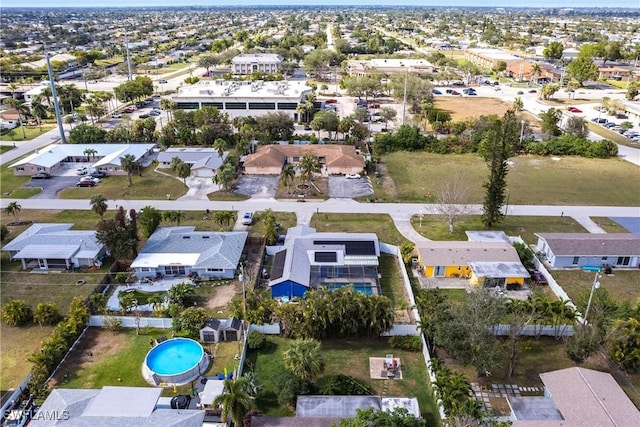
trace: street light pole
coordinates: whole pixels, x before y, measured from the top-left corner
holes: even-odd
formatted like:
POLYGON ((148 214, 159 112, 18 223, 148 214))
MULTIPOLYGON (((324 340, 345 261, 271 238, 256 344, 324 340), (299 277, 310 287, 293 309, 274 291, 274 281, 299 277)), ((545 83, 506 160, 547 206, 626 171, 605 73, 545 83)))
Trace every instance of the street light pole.
POLYGON ((241 272, 239 276, 239 281, 241 282, 242 286, 243 307, 243 315, 244 319, 242 320, 246 320, 246 303, 245 284, 244 265, 241 261, 240 265, 241 269, 241 272))
POLYGON ((601 274, 598 270, 595 275, 587 305, 585 312, 585 317, 584 315, 583 323, 586 323, 589 311, 591 306, 592 300, 595 290, 599 288, 600 287, 600 283, 599 279, 601 278, 601 274))

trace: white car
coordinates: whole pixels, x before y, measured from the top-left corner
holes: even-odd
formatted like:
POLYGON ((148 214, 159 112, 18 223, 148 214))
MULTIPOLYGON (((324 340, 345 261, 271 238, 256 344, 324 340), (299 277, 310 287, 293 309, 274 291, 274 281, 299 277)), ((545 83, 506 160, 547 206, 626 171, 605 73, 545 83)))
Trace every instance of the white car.
POLYGON ((253 216, 251 212, 246 212, 243 214, 242 223, 244 225, 251 225, 253 220, 253 216))
POLYGON ((88 172, 88 168, 85 166, 81 167, 76 169, 76 174, 79 175, 86 175, 88 172))
POLYGON ((96 177, 88 176, 84 176, 80 178, 80 182, 87 181, 92 181, 96 184, 100 183, 101 181, 101 179, 96 177))
POLYGON ((346 178, 349 179, 360 179, 362 175, 355 173, 351 174, 346 174, 346 178))

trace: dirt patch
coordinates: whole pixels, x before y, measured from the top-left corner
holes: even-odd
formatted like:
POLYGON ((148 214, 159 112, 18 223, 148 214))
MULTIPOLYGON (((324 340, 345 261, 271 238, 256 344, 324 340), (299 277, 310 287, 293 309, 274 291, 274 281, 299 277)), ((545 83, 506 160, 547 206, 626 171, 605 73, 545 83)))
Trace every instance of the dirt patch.
POLYGON ((401 366, 399 358, 393 358, 396 364, 395 371, 395 375, 390 376, 388 371, 385 365, 386 358, 376 357, 369 357, 370 375, 370 379, 403 379, 401 366))
POLYGON ((100 328, 89 328, 86 333, 75 348, 69 352, 67 358, 50 382, 50 386, 54 387, 61 383, 69 375, 91 366, 117 354, 128 345, 126 334, 121 334, 117 333, 109 334, 109 339, 104 339, 103 335, 101 340, 99 336, 105 332, 100 328))
POLYGON ((218 286, 214 288, 214 294, 207 302, 206 306, 209 308, 215 308, 226 307, 233 296, 237 294, 239 286, 239 283, 235 281, 227 285, 218 286))
POLYGON ((451 121, 460 121, 469 118, 474 118, 483 115, 489 115, 493 114, 501 116, 512 107, 510 104, 506 103, 499 99, 493 98, 457 97, 436 98, 434 104, 435 107, 451 113, 451 121))

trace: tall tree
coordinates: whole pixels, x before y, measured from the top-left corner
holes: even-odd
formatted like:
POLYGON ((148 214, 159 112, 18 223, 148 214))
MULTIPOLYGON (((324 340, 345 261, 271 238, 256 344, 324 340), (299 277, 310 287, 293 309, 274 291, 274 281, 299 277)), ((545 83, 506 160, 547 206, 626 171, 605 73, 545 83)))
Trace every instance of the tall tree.
POLYGON ((460 174, 456 174, 444 180, 438 186, 435 192, 437 206, 436 207, 439 213, 445 216, 449 227, 449 233, 453 235, 455 223, 460 216, 466 215, 470 212, 470 208, 468 204, 470 192, 470 184, 462 178, 460 174))
POLYGON ((543 51, 543 56, 545 59, 556 60, 562 58, 564 47, 562 43, 557 41, 552 41, 547 45, 543 51))
POLYGON ((102 220, 98 225, 96 235, 96 239, 107 247, 110 253, 116 258, 122 258, 127 259, 137 256, 137 237, 133 233, 132 227, 127 224, 122 224, 119 220, 102 220))
POLYGON ((19 202, 14 201, 14 202, 9 203, 5 209, 5 212, 9 215, 13 215, 16 221, 20 223, 20 217, 21 205, 17 203, 19 202))
POLYGON ((305 183, 309 183, 315 173, 319 173, 321 170, 321 165, 318 159, 311 153, 306 153, 300 160, 298 165, 298 169, 300 172, 300 176, 301 182, 305 183))
POLYGON ((589 55, 581 53, 578 57, 571 62, 567 67, 570 76, 577 81, 581 87, 586 80, 595 80, 598 76, 598 66, 594 63, 592 58, 589 55))
POLYGON ((542 122, 541 127, 542 133, 544 139, 548 139, 554 136, 560 135, 561 131, 558 124, 562 116, 562 112, 558 109, 553 108, 549 108, 549 109, 539 114, 539 116, 542 122))
POLYGON ((41 132, 42 130, 42 119, 47 117, 48 113, 48 106, 44 102, 44 98, 42 94, 32 96, 31 103, 31 113, 36 119, 39 126, 41 132))
POLYGON ((134 154, 126 154, 120 158, 121 166, 120 164, 121 169, 125 171, 127 174, 129 182, 129 186, 133 186, 132 177, 133 173, 139 170, 139 165, 136 160, 134 154))
POLYGON ((233 166, 229 163, 225 163, 219 167, 216 173, 212 179, 213 183, 217 184, 222 186, 225 191, 229 190, 229 186, 233 180, 235 175, 235 171, 233 166))
POLYGON ((83 151, 83 154, 87 156, 89 158, 90 162, 97 153, 97 150, 92 148, 88 148, 83 151))
MULTIPOLYGON (((75 144, 89 144, 104 143, 107 135, 107 131, 101 127, 85 124, 79 124, 69 132, 69 142, 75 144)), ((71 124, 73 121, 73 116, 68 116, 71 120, 71 124)))
POLYGON ((140 212, 138 216, 138 221, 143 235, 147 238, 149 238, 157 228, 161 222, 162 218, 162 213, 155 208, 151 206, 145 206, 140 212))
POLYGON ((102 221, 104 215, 108 209, 107 200, 103 195, 99 194, 91 196, 90 202, 91 210, 95 213, 99 215, 102 221))
POLYGON ((486 132, 480 146, 480 153, 489 167, 489 180, 483 185, 486 190, 485 198, 483 208, 483 221, 486 227, 490 227, 495 223, 500 221, 503 215, 501 209, 505 201, 506 179, 508 172, 507 160, 513 153, 514 149, 517 145, 519 138, 519 130, 518 121, 514 111, 510 110, 505 113, 502 119, 496 121, 492 127, 486 132))
POLYGON ((295 168, 293 164, 287 163, 283 168, 280 175, 280 179, 287 187, 287 193, 290 194, 290 185, 293 181, 295 177, 295 168))
POLYGON ((5 100, 5 104, 12 108, 16 110, 18 114, 19 124, 23 134, 23 139, 26 139, 26 133, 24 128, 23 119, 24 115, 28 114, 29 110, 26 104, 21 100, 14 98, 9 98, 5 100))

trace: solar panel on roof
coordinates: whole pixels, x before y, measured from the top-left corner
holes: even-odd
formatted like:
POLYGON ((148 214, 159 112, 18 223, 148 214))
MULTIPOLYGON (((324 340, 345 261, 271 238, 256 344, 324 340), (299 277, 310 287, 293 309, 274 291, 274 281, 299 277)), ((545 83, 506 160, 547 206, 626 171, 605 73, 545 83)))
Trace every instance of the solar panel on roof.
POLYGON ((317 240, 313 243, 318 246, 325 245, 342 245, 345 247, 345 251, 346 255, 376 255, 375 246, 374 241, 350 241, 328 240, 317 240))
POLYGON ((284 272, 284 267, 286 256, 286 249, 275 254, 274 261, 271 273, 271 280, 275 280, 281 278, 284 272))
POLYGON ((337 262, 337 256, 336 252, 315 252, 314 257, 315 261, 318 262, 337 262))

